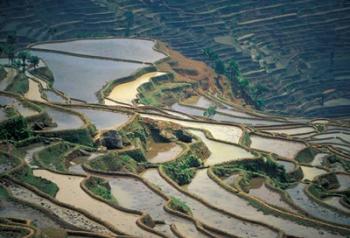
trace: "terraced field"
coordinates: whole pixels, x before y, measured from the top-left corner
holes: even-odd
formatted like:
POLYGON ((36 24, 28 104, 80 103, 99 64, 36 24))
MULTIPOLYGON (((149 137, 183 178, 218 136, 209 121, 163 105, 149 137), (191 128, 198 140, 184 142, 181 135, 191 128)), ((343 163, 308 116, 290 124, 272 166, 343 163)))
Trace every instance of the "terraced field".
MULTIPOLYGON (((7 34, 15 31, 20 45, 41 41, 69 39, 79 37, 114 36, 127 36, 159 39, 170 44, 172 48, 193 59, 211 61, 202 53, 203 49, 209 49, 225 63, 232 59, 238 64, 242 76, 250 82, 251 88, 241 94, 247 101, 254 104, 256 88, 260 88, 257 95, 259 100, 264 102, 264 110, 276 113, 325 117, 344 116, 349 115, 349 96, 347 92, 349 75, 348 67, 349 57, 349 18, 350 4, 346 1, 296 1, 290 2, 282 0, 264 3, 254 1, 234 2, 228 0, 214 1, 203 0, 182 2, 170 0, 151 1, 133 0, 124 0, 54 1, 48 5, 46 0, 31 2, 15 1, 2 1, 0 11, 0 36, 5 38, 7 34), (59 23, 52 19, 60 19, 59 23)), ((36 48, 51 48, 57 50, 68 50, 74 53, 83 53, 99 55, 103 51, 107 57, 123 57, 133 54, 128 43, 121 41, 113 46, 124 48, 118 52, 107 52, 103 45, 108 45, 111 39, 107 39, 92 48, 100 52, 82 51, 82 47, 92 44, 90 40, 77 41, 69 46, 63 44, 57 48, 55 44, 36 46, 36 48)), ((143 52, 148 46, 140 39, 138 49, 144 56, 133 56, 134 59, 147 62, 159 59, 160 54, 143 52)))
MULTIPOLYGON (((289 35, 293 32, 310 35, 317 32, 324 41, 334 39, 317 29, 332 23, 335 29, 346 25, 347 4, 321 2, 316 7, 311 0, 304 3, 279 1, 261 6, 253 1, 234 3, 230 1, 189 1, 192 7, 179 1, 140 1, 132 0, 60 1, 49 3, 45 9, 52 17, 39 16, 44 4, 52 1, 39 0, 34 3, 14 1, 0 2, 9 11, 1 14, 9 20, 1 23, 1 33, 18 26, 18 45, 26 45, 26 50, 41 59, 37 65, 25 59, 22 64, 11 63, 6 59, 0 61, 0 237, 215 237, 350 237, 350 125, 347 114, 345 73, 331 96, 327 94, 321 107, 313 103, 319 96, 317 90, 328 90, 335 85, 319 85, 330 75, 311 68, 318 62, 326 71, 328 66, 324 57, 312 58, 312 54, 326 46, 317 38, 305 38, 303 42, 289 35), (175 49, 195 59, 203 60, 201 46, 211 47, 225 62, 234 57, 244 77, 254 84, 258 81, 271 90, 260 95, 266 99, 265 111, 257 110, 235 97, 235 86, 208 65, 185 57, 175 49), (68 37, 80 37, 78 32, 93 33, 117 37, 62 40, 68 37), (126 34, 133 36, 154 36, 172 45, 156 40, 120 37, 126 34), (301 83, 300 90, 281 81, 272 81, 281 78, 301 83), (60 17, 63 23, 54 22, 53 17, 60 17), (284 113, 298 114, 300 117, 285 116, 284 113), (27 12, 20 17, 12 15, 20 12, 27 12), (277 94, 282 93, 277 100, 271 100, 277 94), (278 46, 286 44, 282 53, 278 46), (308 94, 309 87, 314 87, 313 92, 308 94), (296 95, 309 98, 299 100, 296 95), (311 82, 302 79, 305 74, 311 82), (308 41, 313 47, 306 49, 308 41), (336 118, 323 118, 318 114, 336 118), (303 21, 309 23, 302 29, 303 21)), ((338 55, 334 55, 333 70, 345 59, 346 44, 338 55)), ((249 98, 242 90, 239 95, 249 102, 249 98)), ((321 55, 330 53, 326 47, 321 55)))

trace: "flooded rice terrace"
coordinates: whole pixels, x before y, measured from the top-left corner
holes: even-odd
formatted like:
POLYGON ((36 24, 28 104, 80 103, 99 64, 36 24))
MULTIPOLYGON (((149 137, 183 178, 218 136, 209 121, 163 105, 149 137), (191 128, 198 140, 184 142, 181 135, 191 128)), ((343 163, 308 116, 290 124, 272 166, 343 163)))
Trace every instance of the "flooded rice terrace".
POLYGON ((194 63, 183 66, 185 60, 158 41, 122 38, 102 38, 46 42, 31 45, 28 49, 31 54, 40 57, 40 64, 35 69, 28 65, 26 71, 28 87, 21 93, 7 90, 15 81, 16 75, 24 73, 14 66, 9 66, 7 60, 0 61, 5 66, 3 78, 0 71, 0 138, 0 225, 6 220, 6 229, 13 227, 38 230, 48 237, 104 237, 185 237, 190 238, 225 237, 346 237, 350 235, 350 185, 349 129, 348 121, 343 120, 296 118, 268 114, 251 106, 238 105, 225 90, 212 85, 210 76, 201 74, 213 71, 206 65, 204 70, 194 63), (162 80, 166 74, 166 86, 162 80))

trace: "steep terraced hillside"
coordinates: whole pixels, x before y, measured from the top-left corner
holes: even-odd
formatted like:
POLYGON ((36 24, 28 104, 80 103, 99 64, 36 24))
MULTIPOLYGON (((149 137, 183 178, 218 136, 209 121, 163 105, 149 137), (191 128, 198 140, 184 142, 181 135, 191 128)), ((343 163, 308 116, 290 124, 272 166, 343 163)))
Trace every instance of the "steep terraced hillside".
POLYGON ((218 55, 219 59, 227 63, 232 59, 239 65, 240 76, 249 82, 249 87, 241 89, 260 103, 266 111, 287 114, 328 117, 350 115, 349 81, 349 69, 350 5, 348 1, 335 0, 331 1, 302 0, 292 1, 238 1, 222 0, 218 1, 200 0, 177 1, 173 0, 118 0, 62 1, 44 0, 32 1, 15 0, 1 2, 0 38, 4 38, 10 33, 15 30, 22 43, 45 40, 107 35, 155 38, 170 44, 172 48, 192 58, 209 61, 203 53, 203 49, 209 49, 218 55))

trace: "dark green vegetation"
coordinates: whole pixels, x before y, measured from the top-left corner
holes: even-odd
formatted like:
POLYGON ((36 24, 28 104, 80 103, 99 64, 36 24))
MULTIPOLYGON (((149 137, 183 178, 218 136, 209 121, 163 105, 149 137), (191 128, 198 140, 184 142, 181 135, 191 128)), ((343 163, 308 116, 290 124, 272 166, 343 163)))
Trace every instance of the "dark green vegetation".
POLYGON ((189 184, 194 176, 197 167, 202 166, 203 162, 195 156, 191 154, 190 154, 171 162, 166 163, 163 167, 167 175, 178 184, 181 185, 189 184))
POLYGON ((56 184, 43 178, 34 176, 32 170, 27 165, 16 171, 11 174, 14 178, 24 183, 26 183, 37 188, 39 190, 49 195, 54 197, 58 191, 58 188, 56 184))
POLYGON ((316 155, 318 151, 314 148, 310 147, 308 147, 298 153, 295 159, 299 162, 302 163, 309 163, 313 160, 315 155, 316 155))
POLYGON ((37 153, 34 157, 36 160, 42 167, 56 171, 62 172, 66 172, 67 170, 65 163, 66 163, 65 158, 66 154, 71 151, 73 147, 72 145, 65 142, 59 142, 61 143, 54 144, 47 147, 37 153))
POLYGON ((119 155, 116 153, 111 152, 105 155, 96 158, 88 162, 87 165, 96 170, 107 172, 119 172, 136 173, 140 172, 143 168, 133 159, 130 156, 126 155, 119 155))
POLYGON ((212 118, 216 113, 216 111, 217 107, 215 106, 211 106, 207 108, 206 111, 203 112, 203 116, 210 118, 212 118))
POLYGON ((30 127, 29 129, 26 119, 21 116, 16 116, 13 110, 12 112, 11 110, 10 115, 14 115, 14 116, 0 123, 0 139, 5 140, 12 140, 16 141, 25 139, 30 137, 32 133, 31 132, 30 127))
POLYGON ((288 176, 287 175, 283 166, 279 165, 271 159, 267 158, 261 159, 251 159, 235 161, 219 165, 213 166, 213 171, 217 176, 222 177, 228 177, 234 173, 239 172, 243 172, 245 177, 243 181, 244 185, 249 184, 250 179, 255 177, 260 176, 268 177, 276 187, 282 188, 286 188, 289 183, 295 182, 295 178, 288 176))
POLYGON ((106 200, 113 203, 117 203, 116 199, 115 199, 111 193, 111 189, 107 181, 102 178, 94 177, 90 177, 85 181, 85 185, 91 192, 105 200, 106 200))
POLYGON ((9 155, 5 154, 4 154, 0 152, 0 174, 5 173, 10 170, 19 165, 19 161, 18 159, 14 157, 10 157, 9 155))
POLYGON ((171 197, 171 199, 169 203, 169 207, 174 210, 185 214, 188 215, 192 215, 191 209, 189 208, 187 204, 178 198, 174 197, 171 197))

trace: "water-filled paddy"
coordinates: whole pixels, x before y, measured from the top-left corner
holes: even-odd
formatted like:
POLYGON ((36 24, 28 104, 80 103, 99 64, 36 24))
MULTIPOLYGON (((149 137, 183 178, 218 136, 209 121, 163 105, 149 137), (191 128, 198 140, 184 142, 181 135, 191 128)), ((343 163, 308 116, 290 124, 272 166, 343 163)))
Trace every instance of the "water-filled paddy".
POLYGON ((47 130, 53 131, 62 130, 73 129, 77 129, 83 126, 84 124, 83 120, 77 115, 72 113, 70 113, 67 111, 60 110, 52 107, 45 107, 45 109, 50 117, 56 125, 55 127, 49 129, 47 130))
POLYGON ((294 135, 307 133, 311 133, 315 131, 316 130, 312 127, 298 127, 294 128, 285 128, 277 129, 279 128, 273 129, 262 129, 265 131, 273 133, 285 134, 290 135, 294 135))
POLYGON ((134 39, 92 39, 90 40, 78 40, 65 42, 44 44, 39 44, 34 46, 33 48, 55 50, 87 55, 121 59, 129 60, 133 60, 152 63, 166 57, 166 55, 162 53, 158 52, 153 49, 155 42, 150 40, 134 39))
POLYGON ((327 203, 327 204, 336 208, 342 211, 346 212, 350 214, 350 209, 342 205, 340 201, 341 197, 335 196, 330 196, 332 197, 328 197, 324 199, 323 198, 323 202, 327 203))
MULTIPOLYGON (((211 119, 222 122, 229 122, 233 123, 250 125, 254 126, 275 125, 280 125, 285 123, 283 122, 263 119, 251 118, 243 117, 239 117, 232 115, 222 114, 221 112, 217 112, 211 119)), ((171 106, 171 109, 177 111, 190 115, 203 117, 203 112, 204 114, 205 109, 201 109, 193 107, 187 106, 182 105, 178 103, 176 103, 171 106)))
POLYGON ((34 204, 49 210, 61 219, 77 227, 91 231, 105 233, 112 233, 108 229, 92 220, 88 218, 84 215, 74 210, 66 208, 62 206, 56 204, 44 198, 21 186, 13 184, 9 184, 7 187, 15 198, 34 204))
POLYGON ((286 190, 293 202, 302 209, 312 216, 324 220, 335 223, 346 225, 350 225, 350 221, 349 216, 344 215, 326 207, 319 204, 314 201, 307 196, 304 190, 306 186, 305 184, 301 183, 299 183, 299 184, 292 188, 286 190))
POLYGON ((43 177, 57 184, 60 189, 57 194, 56 197, 59 201, 70 204, 74 206, 85 210, 93 214, 97 217, 114 226, 114 227, 127 234, 144 237, 158 237, 143 230, 136 225, 137 215, 132 214, 124 212, 114 209, 102 202, 98 200, 94 199, 84 192, 80 186, 80 184, 83 179, 83 177, 70 176, 57 174, 44 170, 35 170, 34 173, 37 176, 43 177))
POLYGON ((296 212, 296 210, 286 202, 283 199, 281 193, 274 191, 267 186, 264 178, 255 178, 251 183, 249 191, 249 195, 254 196, 262 200, 267 203, 287 210, 292 212, 296 212))
POLYGON ((300 166, 304 175, 304 177, 303 178, 311 181, 316 177, 323 174, 328 173, 326 170, 320 169, 315 167, 301 166, 300 166))
MULTIPOLYGON (((143 84, 147 82, 153 77, 164 75, 166 73, 160 72, 150 72, 152 73, 147 73, 142 75, 134 80, 125 83, 119 84, 115 86, 107 97, 108 98, 118 102, 124 103, 132 105, 133 104, 133 100, 136 99, 138 93, 137 89, 143 84)), ((106 100, 105 100, 104 104, 109 105, 113 105, 110 100, 106 100)))
POLYGON ((31 220, 37 227, 41 229, 54 228, 62 228, 62 226, 55 221, 50 217, 41 211, 38 210, 18 202, 9 200, 0 200, 1 202, 0 213, 0 217, 7 218, 11 218, 24 219, 31 220))
POLYGON ((291 162, 282 160, 277 160, 277 162, 276 160, 277 164, 282 165, 285 169, 286 173, 289 173, 295 170, 296 168, 295 164, 291 162))
POLYGON ((285 158, 292 159, 294 159, 297 153, 306 147, 303 143, 299 142, 290 141, 274 138, 269 138, 256 135, 253 135, 249 138, 251 139, 251 143, 250 147, 256 149, 263 150, 269 152, 274 153, 285 158))
POLYGON ((193 97, 183 100, 183 103, 198 107, 205 109, 211 106, 217 106, 216 111, 229 114, 233 116, 242 117, 252 118, 253 116, 247 113, 235 110, 234 108, 227 105, 223 106, 222 105, 218 105, 213 101, 203 96, 191 96, 193 97))
POLYGON ((171 143, 160 143, 150 142, 150 144, 147 150, 146 156, 149 162, 154 163, 162 163, 170 161, 176 159, 176 158, 183 150, 183 148, 179 145, 173 142, 171 143))
POLYGON ((125 113, 119 112, 115 112, 103 110, 94 109, 90 108, 72 108, 72 110, 77 111, 83 114, 95 125, 98 130, 117 128, 121 126, 127 122, 130 117, 130 115, 125 113))
POLYGON ((109 81, 130 75, 138 69, 142 68, 143 64, 124 62, 117 62, 109 60, 94 59, 90 58, 78 57, 56 53, 35 51, 34 53, 45 61, 52 72, 55 80, 53 86, 57 89, 65 93, 67 96, 91 102, 97 102, 97 98, 95 94, 98 91, 109 81))
MULTIPOLYGON (((320 228, 316 229, 311 227, 304 226, 292 221, 276 217, 272 215, 267 215, 252 206, 244 199, 236 195, 225 190, 208 177, 206 169, 197 172, 196 176, 188 187, 189 192, 195 194, 215 206, 235 214, 237 214, 246 218, 255 220, 278 227, 288 234, 293 234, 294 236, 315 238, 313 237, 340 237, 340 236, 324 230, 320 228)), ((271 238, 274 235, 270 234, 271 238)), ((261 237, 260 233, 258 237, 261 237)))
POLYGON ((180 229, 182 234, 191 237, 206 237, 197 230, 193 223, 188 220, 172 215, 164 210, 163 207, 166 201, 160 196, 154 192, 149 188, 142 182, 134 178, 120 177, 109 178, 109 183, 111 187, 111 191, 113 195, 117 198, 119 205, 132 209, 148 213, 153 219, 165 221, 165 225, 161 226, 156 225, 156 229, 171 237, 174 237, 174 235, 170 230, 169 224, 174 224, 180 229))
MULTIPOLYGON (((181 199, 190 207, 195 218, 208 225, 235 235, 246 237, 277 237, 277 233, 263 226, 251 223, 229 216, 225 215, 214 210, 201 203, 194 199, 189 197, 182 193, 177 190, 165 181, 158 173, 157 169, 149 169, 141 176, 160 188, 161 188, 163 192, 169 196, 173 196, 181 199)), ((220 197, 220 194, 215 195, 220 197)))
POLYGON ((1 106, 10 105, 14 107, 22 116, 27 117, 32 116, 38 114, 38 112, 24 105, 23 104, 23 103, 16 99, 11 97, 3 96, 5 95, 0 95, 0 104, 1 106))
POLYGON ((250 158, 254 158, 254 155, 240 147, 235 145, 227 144, 220 142, 214 141, 207 138, 206 137, 203 132, 195 130, 189 130, 190 132, 200 138, 204 143, 207 147, 211 153, 209 157, 205 162, 205 165, 213 165, 229 161, 240 159, 250 158))
POLYGON ((340 186, 336 190, 340 191, 349 189, 350 187, 350 175, 348 174, 336 174, 336 176, 340 186))
POLYGON ((171 122, 176 123, 184 127, 190 127, 200 129, 204 129, 209 131, 215 139, 217 139, 225 141, 234 143, 238 143, 239 140, 242 132, 242 129, 238 127, 218 124, 214 124, 202 122, 198 122, 184 121, 175 119, 171 119, 166 117, 143 114, 142 113, 142 117, 150 118, 156 120, 167 121, 171 122))
POLYGON ((64 103, 66 100, 60 95, 50 90, 45 90, 43 93, 46 95, 47 99, 47 101, 52 102, 64 103))

